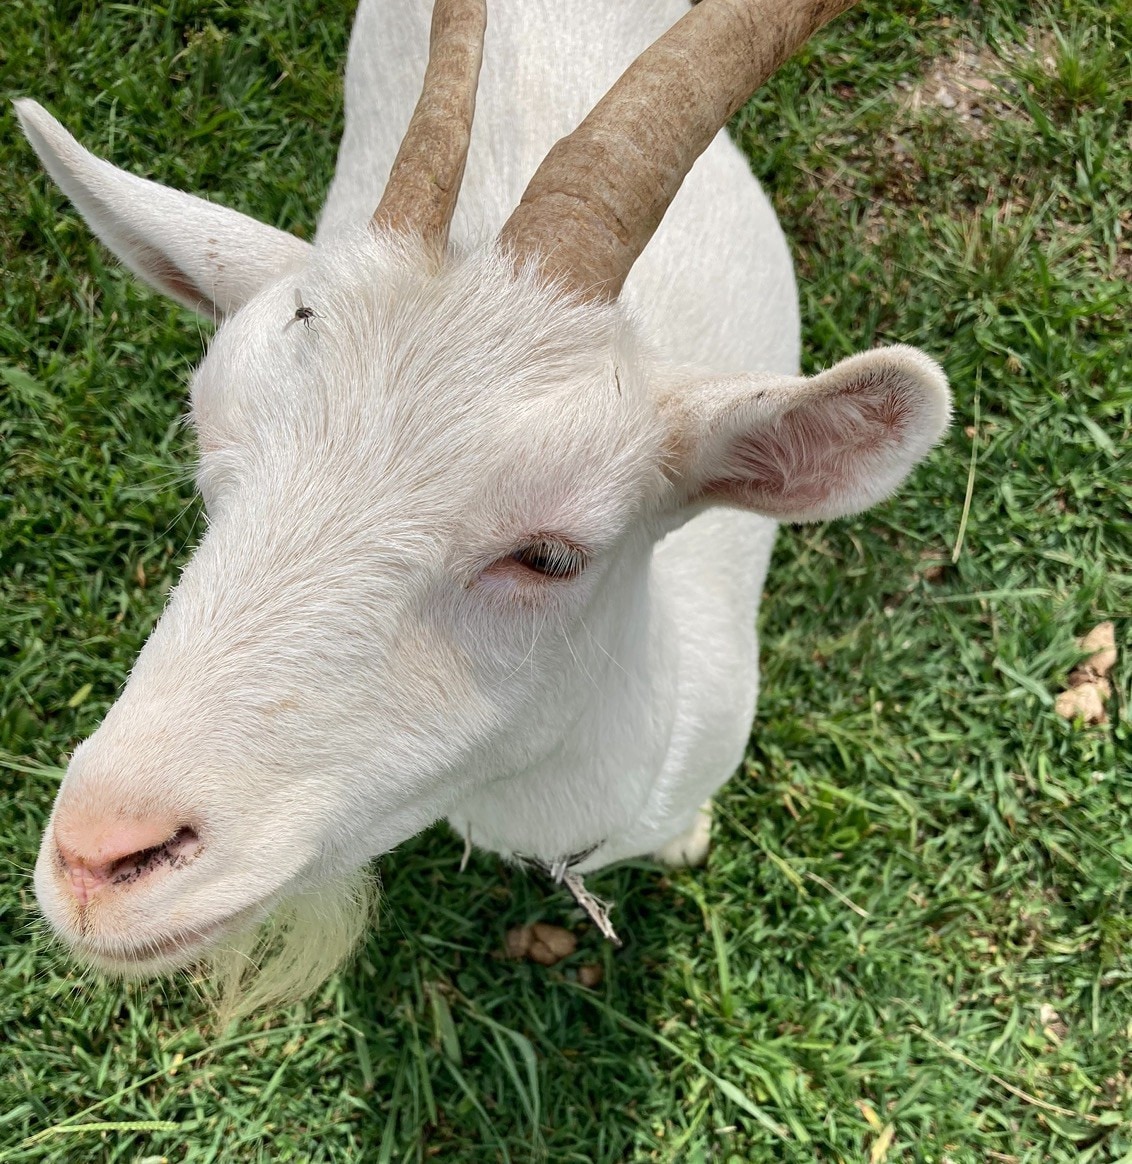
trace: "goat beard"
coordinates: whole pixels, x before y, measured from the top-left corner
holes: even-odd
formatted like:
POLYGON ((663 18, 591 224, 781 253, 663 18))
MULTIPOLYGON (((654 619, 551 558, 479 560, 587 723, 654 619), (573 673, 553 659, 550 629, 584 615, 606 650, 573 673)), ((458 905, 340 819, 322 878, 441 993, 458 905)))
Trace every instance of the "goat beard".
POLYGON ((298 893, 279 904, 265 920, 246 931, 228 938, 203 957, 198 984, 212 1007, 221 1028, 246 1015, 300 1000, 312 993, 351 956, 368 932, 378 901, 377 885, 369 868, 298 893))

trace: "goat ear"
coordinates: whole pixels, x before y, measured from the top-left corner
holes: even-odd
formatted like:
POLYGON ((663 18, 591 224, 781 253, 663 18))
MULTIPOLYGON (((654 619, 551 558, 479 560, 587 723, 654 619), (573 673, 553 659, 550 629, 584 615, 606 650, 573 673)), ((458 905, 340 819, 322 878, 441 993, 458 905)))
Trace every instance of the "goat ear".
POLYGON ((215 321, 234 312, 286 267, 304 259, 311 246, 293 236, 237 212, 122 171, 87 151, 40 104, 25 98, 14 103, 23 131, 52 178, 75 205, 95 234, 129 268, 163 294, 215 321))
POLYGON ((707 380, 682 387, 664 400, 673 451, 672 475, 688 504, 716 503, 742 506, 787 522, 817 521, 857 513, 888 497, 939 439, 949 420, 950 396, 946 379, 938 364, 914 348, 899 346, 856 355, 811 378, 760 374, 707 380))

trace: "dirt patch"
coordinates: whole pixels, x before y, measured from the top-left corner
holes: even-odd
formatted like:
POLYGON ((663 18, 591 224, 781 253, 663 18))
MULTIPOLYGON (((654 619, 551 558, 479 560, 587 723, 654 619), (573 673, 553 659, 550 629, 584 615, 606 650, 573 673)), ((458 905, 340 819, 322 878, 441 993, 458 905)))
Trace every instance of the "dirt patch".
POLYGON ((958 42, 947 58, 936 60, 919 82, 901 82, 900 87, 907 90, 907 97, 902 103, 902 112, 907 116, 914 116, 926 107, 942 110, 965 126, 972 136, 981 137, 989 134, 989 125, 993 120, 1019 114, 1008 90, 1005 63, 984 47, 979 47, 970 42, 958 42))
POLYGON ((1119 226, 1116 249, 1113 264, 1113 272, 1116 279, 1132 282, 1132 210, 1125 210, 1120 213, 1118 221, 1119 226))

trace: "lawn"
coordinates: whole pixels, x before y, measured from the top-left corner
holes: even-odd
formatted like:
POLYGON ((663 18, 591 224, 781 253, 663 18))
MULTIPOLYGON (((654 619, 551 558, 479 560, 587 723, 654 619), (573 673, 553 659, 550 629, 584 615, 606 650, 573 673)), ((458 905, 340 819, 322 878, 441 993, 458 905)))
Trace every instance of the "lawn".
MULTIPOLYGON (((39 168, 6 103, 0 114, 3 200, 0 353, 0 1161, 401 1161, 946 1162, 1132 1161, 1132 641, 1132 293, 1132 7, 1127 0, 876 2, 835 23, 738 115, 733 129, 774 199, 798 259, 808 368, 879 342, 919 343, 946 365, 957 400, 953 430, 897 498, 858 520, 783 530, 763 609, 764 693, 746 764, 722 794, 709 867, 667 876, 644 863, 601 873, 591 887, 614 901, 626 948, 614 952, 561 894, 480 854, 459 874, 460 842, 438 828, 381 862, 382 918, 360 957, 308 1002, 219 1031, 189 981, 125 988, 86 981, 60 958, 36 923, 29 873, 60 765, 111 703, 201 528, 184 417, 186 379, 206 339, 195 319, 136 286, 109 258, 39 168), (1052 705, 1080 654, 1076 637, 1114 618, 1120 650, 1106 725, 1061 720, 1052 705), (505 929, 537 918, 574 928, 579 953, 550 970, 499 958, 505 929), (581 964, 604 968, 595 989, 578 984, 581 964)), ((350 3, 176 0, 167 6, 26 0, 0 7, 3 96, 35 95, 95 150, 124 166, 310 236, 332 168, 350 3)))

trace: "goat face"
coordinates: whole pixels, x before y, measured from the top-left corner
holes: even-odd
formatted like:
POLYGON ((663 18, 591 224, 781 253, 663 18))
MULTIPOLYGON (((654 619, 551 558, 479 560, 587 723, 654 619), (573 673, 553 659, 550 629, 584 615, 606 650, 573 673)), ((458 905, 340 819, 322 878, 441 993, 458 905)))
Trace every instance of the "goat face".
POLYGON ((480 779, 519 770, 551 747, 592 685, 580 646, 603 594, 643 578, 665 484, 663 435, 623 313, 614 305, 565 306, 532 277, 519 279, 494 251, 432 269, 426 254, 365 232, 313 253, 308 263, 267 287, 220 327, 192 386, 192 405, 209 526, 119 699, 98 731, 74 755, 45 838, 36 878, 40 899, 52 924, 84 954, 111 969, 188 957, 234 922, 245 922, 279 897, 358 864, 412 836, 480 779), (296 289, 315 315, 294 325, 296 289))

